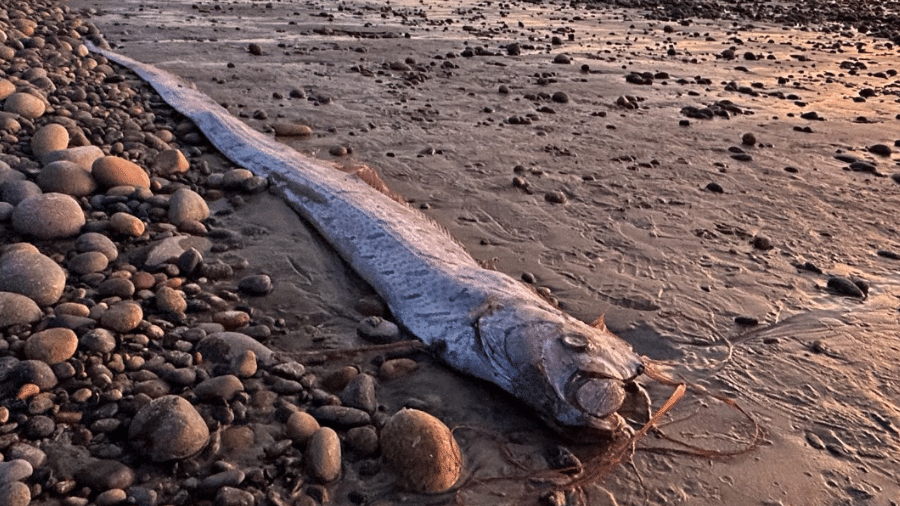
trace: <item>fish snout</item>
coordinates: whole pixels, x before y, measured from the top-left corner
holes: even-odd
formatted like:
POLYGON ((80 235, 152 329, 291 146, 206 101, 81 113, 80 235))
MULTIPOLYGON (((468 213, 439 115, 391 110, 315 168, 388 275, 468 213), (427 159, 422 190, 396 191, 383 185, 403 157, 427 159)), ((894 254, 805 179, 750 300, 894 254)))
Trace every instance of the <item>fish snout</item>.
POLYGON ((589 376, 577 372, 569 381, 567 387, 567 394, 570 402, 582 412, 594 418, 605 418, 615 414, 622 405, 626 397, 626 393, 623 381, 619 379, 589 376))

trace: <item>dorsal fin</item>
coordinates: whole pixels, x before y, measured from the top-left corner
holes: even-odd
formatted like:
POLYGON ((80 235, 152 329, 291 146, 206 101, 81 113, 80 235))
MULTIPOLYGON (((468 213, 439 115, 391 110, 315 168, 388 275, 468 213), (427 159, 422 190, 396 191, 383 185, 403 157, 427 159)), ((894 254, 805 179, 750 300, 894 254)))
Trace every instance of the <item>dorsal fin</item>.
POLYGON ((608 330, 605 324, 605 319, 604 315, 599 315, 594 321, 590 323, 590 326, 603 331, 608 331, 608 330))

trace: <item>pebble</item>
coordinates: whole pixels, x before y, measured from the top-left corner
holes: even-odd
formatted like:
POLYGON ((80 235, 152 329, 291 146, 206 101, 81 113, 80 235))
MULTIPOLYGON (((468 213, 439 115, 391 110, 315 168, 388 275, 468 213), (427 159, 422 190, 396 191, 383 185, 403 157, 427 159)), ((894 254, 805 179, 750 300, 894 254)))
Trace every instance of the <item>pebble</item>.
POLYGON ((226 189, 239 189, 245 181, 253 177, 253 173, 246 169, 237 168, 225 172, 222 179, 222 186, 226 189))
POLYGON ((197 342, 196 349, 208 360, 217 363, 230 365, 238 357, 247 351, 253 351, 260 363, 267 366, 274 364, 274 352, 259 342, 243 333, 233 332, 214 332, 197 342))
POLYGON ((129 298, 133 296, 135 292, 135 288, 133 284, 129 279, 122 277, 110 277, 102 282, 97 288, 98 293, 104 297, 118 297, 122 299, 129 298))
POLYGON ((15 325, 29 324, 38 321, 43 317, 43 313, 35 302, 30 298, 20 294, 2 291, 0 291, 0 329, 15 325))
POLYGON ((80 339, 80 345, 84 348, 93 352, 103 354, 108 354, 115 350, 117 344, 115 336, 109 330, 101 328, 97 328, 86 332, 80 339))
POLYGON ((131 161, 115 156, 105 156, 95 160, 92 165, 91 172, 97 182, 104 187, 131 186, 149 188, 150 184, 149 176, 145 170, 131 161))
POLYGON ((45 166, 58 161, 66 161, 74 163, 87 172, 91 172, 93 163, 98 159, 104 156, 103 150, 96 146, 78 146, 66 149, 48 152, 41 159, 41 163, 45 166))
POLYGON ((307 137, 312 134, 312 129, 307 125, 296 123, 275 123, 273 127, 276 135, 281 136, 290 136, 307 137))
POLYGON ((378 316, 372 316, 362 319, 357 327, 357 334, 364 339, 377 343, 382 344, 393 342, 397 340, 400 334, 399 327, 395 324, 378 316))
POLYGON ((70 237, 77 234, 85 224, 85 216, 78 202, 71 196, 60 193, 48 193, 29 197, 18 203, 13 211, 12 218, 12 223, 15 230, 21 233, 30 235, 45 240, 70 237))
POLYGON ((24 118, 31 119, 36 119, 42 116, 46 110, 46 104, 42 99, 32 94, 23 92, 14 92, 5 99, 4 106, 4 111, 16 114, 24 118))
POLYGON ((31 335, 25 342, 24 353, 28 359, 39 360, 51 365, 65 361, 72 357, 77 349, 78 339, 76 335, 72 330, 65 328, 51 328, 31 335))
POLYGON ((571 59, 568 55, 562 54, 558 54, 553 58, 553 63, 558 64, 569 64, 571 63, 571 59))
MULTIPOLYGON (((13 93, 14 93, 16 89, 14 84, 9 80, 4 78, 0 78, 0 100, 4 100, 13 93)), ((0 41, 1 43, 6 41, 0 41)))
POLYGON ((216 495, 214 505, 217 506, 255 506, 256 502, 254 496, 249 492, 235 488, 226 486, 219 489, 216 495))
POLYGON ((16 293, 29 297, 39 306, 45 306, 55 303, 61 296, 65 287, 66 275, 65 270, 54 261, 38 252, 25 249, 8 251, 0 257, 0 291, 16 293))
POLYGON ((90 459, 76 471, 75 476, 76 480, 81 484, 95 490, 126 489, 132 485, 136 478, 134 470, 125 464, 115 460, 107 459, 90 459))
POLYGON ((398 379, 407 376, 419 369, 419 364, 414 360, 407 358, 398 358, 384 361, 379 368, 379 376, 386 380, 398 379))
POLYGON ((827 287, 838 294, 856 298, 865 299, 866 295, 858 284, 847 278, 840 276, 830 276, 827 281, 827 287))
POLYGON ((46 165, 37 176, 36 182, 43 192, 55 192, 77 197, 92 195, 97 188, 97 184, 92 175, 74 162, 62 160, 46 165))
POLYGON ((308 413, 304 411, 294 411, 285 423, 285 436, 301 444, 306 443, 313 434, 320 428, 318 421, 308 413))
POLYGON ((373 426, 364 426, 362 427, 355 427, 348 430, 346 440, 349 446, 358 453, 364 456, 371 456, 377 454, 379 447, 379 437, 373 426))
POLYGON ((258 370, 258 363, 254 352, 250 350, 246 350, 234 359, 231 364, 231 372, 240 378, 248 378, 253 376, 258 370))
POLYGON ((22 442, 18 442, 7 448, 4 455, 11 460, 21 459, 27 461, 34 469, 38 469, 44 466, 47 461, 47 455, 44 451, 33 445, 22 442))
POLYGON ((117 212, 110 217, 109 222, 111 229, 120 234, 131 237, 138 237, 142 236, 146 228, 146 226, 142 220, 131 214, 124 212, 117 212))
POLYGON ((385 459, 398 475, 403 485, 412 491, 430 493, 442 492, 453 486, 458 480, 463 469, 462 454, 450 430, 437 418, 422 411, 411 409, 403 409, 392 416, 382 430, 380 440, 382 451, 385 459))
POLYGON ((240 392, 244 392, 244 386, 239 378, 231 374, 211 378, 203 381, 194 388, 194 393, 201 401, 212 401, 222 399, 226 401, 230 401, 240 392))
POLYGON ((199 452, 208 442, 210 435, 206 423, 194 407, 185 399, 172 395, 166 395, 151 401, 137 412, 129 427, 128 437, 132 444, 147 457, 154 462, 162 462, 186 458, 199 452))
POLYGON ((546 193, 544 197, 546 201, 555 204, 563 204, 567 202, 567 197, 563 192, 559 191, 552 191, 546 193))
POLYGON ((28 485, 18 481, 0 484, 0 504, 7 506, 28 506, 31 501, 31 491, 28 485))
POLYGON ((351 407, 334 405, 325 405, 310 409, 310 413, 321 425, 333 425, 343 427, 351 427, 369 425, 371 422, 371 416, 365 411, 351 407))
POLYGON ((178 226, 188 221, 202 221, 209 217, 209 209, 207 204, 203 197, 189 189, 180 189, 173 194, 169 201, 168 218, 171 223, 178 226))
POLYGON ((346 406, 360 409, 369 413, 373 413, 377 407, 375 393, 375 380, 370 374, 361 373, 352 378, 339 396, 342 403, 346 406))
POLYGON ((885 157, 889 157, 893 152, 892 148, 885 144, 876 144, 868 147, 868 151, 874 154, 885 157))
POLYGON ((163 176, 167 176, 175 174, 179 174, 187 172, 190 167, 190 163, 182 152, 176 149, 168 149, 159 153, 154 162, 154 169, 156 173, 163 176))
POLYGON ((95 502, 96 506, 115 506, 123 503, 127 500, 127 495, 125 491, 121 489, 111 489, 103 492, 98 495, 94 502, 95 502))
POLYGON ((40 160, 50 152, 60 150, 67 149, 69 142, 69 134, 65 127, 56 123, 50 123, 38 129, 32 137, 31 142, 31 147, 33 155, 40 160))
POLYGON ((245 473, 238 469, 230 469, 203 478, 199 484, 198 489, 205 491, 216 491, 223 487, 236 487, 243 483, 246 477, 245 473))
POLYGON ((109 238, 102 234, 94 232, 89 232, 79 236, 75 242, 75 248, 80 252, 89 252, 93 251, 100 252, 111 262, 117 259, 118 255, 118 250, 116 244, 109 238))
POLYGON ((7 181, 2 187, 2 200, 16 206, 27 198, 40 195, 43 193, 37 184, 28 180, 7 181))
POLYGON ((157 308, 161 311, 175 313, 184 313, 187 308, 187 303, 181 291, 179 291, 167 286, 161 286, 155 294, 155 301, 157 308))
POLYGON ((143 317, 143 311, 138 303, 131 301, 119 301, 108 308, 102 315, 100 319, 101 325, 108 329, 119 332, 128 332, 136 328, 140 323, 143 317))
POLYGON ((333 429, 326 427, 321 427, 310 437, 304 457, 306 461, 307 469, 314 480, 325 483, 332 482, 340 476, 341 470, 341 451, 340 440, 337 434, 333 429))
POLYGON ((27 460, 17 459, 6 462, 0 462, 0 483, 7 483, 16 481, 20 481, 31 476, 33 472, 33 468, 27 460))
POLYGON ((272 291, 273 285, 271 278, 268 275, 262 274, 261 274, 247 276, 240 280, 238 287, 241 291, 247 294, 260 296, 265 295, 272 291))
POLYGON ((250 321, 250 315, 244 311, 232 310, 222 311, 213 314, 213 321, 220 324, 228 330, 234 330, 248 325, 250 321))
POLYGON ((77 275, 81 275, 99 272, 105 270, 109 263, 109 259, 102 252, 96 251, 87 251, 89 252, 80 253, 71 258, 67 263, 68 270, 77 275))

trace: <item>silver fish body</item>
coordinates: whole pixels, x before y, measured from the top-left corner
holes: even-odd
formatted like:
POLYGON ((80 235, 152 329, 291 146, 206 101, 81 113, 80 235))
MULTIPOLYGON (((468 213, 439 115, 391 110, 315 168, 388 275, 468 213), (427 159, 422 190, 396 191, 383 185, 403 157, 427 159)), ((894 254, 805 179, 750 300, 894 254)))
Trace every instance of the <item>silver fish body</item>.
POLYGON ((353 269, 381 295, 400 324, 425 343, 450 367, 493 383, 535 409, 549 424, 562 429, 586 428, 603 436, 619 430, 622 419, 616 414, 625 397, 624 385, 643 372, 642 360, 628 344, 606 330, 592 327, 550 305, 525 284, 499 272, 482 268, 448 233, 422 214, 379 193, 357 178, 303 155, 244 124, 204 94, 169 73, 118 54, 90 46, 92 50, 137 72, 176 110, 193 120, 217 149, 234 162, 270 179, 289 204, 321 233, 353 269))

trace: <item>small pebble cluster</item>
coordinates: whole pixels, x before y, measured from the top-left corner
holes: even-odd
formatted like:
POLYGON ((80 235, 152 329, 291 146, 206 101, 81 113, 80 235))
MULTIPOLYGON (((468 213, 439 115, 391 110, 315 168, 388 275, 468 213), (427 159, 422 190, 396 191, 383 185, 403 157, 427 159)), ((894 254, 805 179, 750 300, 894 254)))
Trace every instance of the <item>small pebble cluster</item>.
MULTIPOLYGON (((17 0, 0 7, 0 304, 0 505, 58 504, 63 506, 168 505, 262 506, 313 505, 331 501, 329 485, 349 472, 360 477, 379 475, 385 461, 395 480, 413 492, 442 492, 457 483, 464 462, 450 430, 436 417, 410 408, 392 416, 375 398, 376 383, 405 376, 417 370, 416 361, 402 357, 383 361, 373 370, 349 366, 323 376, 302 363, 278 358, 263 342, 286 325, 249 304, 273 290, 273 281, 267 274, 251 273, 250 262, 233 254, 241 245, 241 234, 219 227, 206 202, 226 198, 233 207, 267 189, 267 181, 241 168, 212 169, 204 157, 213 151, 190 122, 182 120, 132 75, 89 53, 85 38, 104 44, 97 29, 52 0, 17 0)), ((389 321, 368 319, 360 325, 360 334, 386 340, 399 331, 389 321)), ((308 129, 278 127, 280 135, 309 135, 308 129)))

